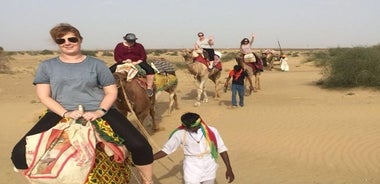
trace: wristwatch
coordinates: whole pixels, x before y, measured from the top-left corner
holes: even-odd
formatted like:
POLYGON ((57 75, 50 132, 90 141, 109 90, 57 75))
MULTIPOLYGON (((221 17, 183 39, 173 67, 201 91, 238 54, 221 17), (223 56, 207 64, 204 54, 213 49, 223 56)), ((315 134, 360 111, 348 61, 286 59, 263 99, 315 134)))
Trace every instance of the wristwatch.
POLYGON ((101 110, 105 115, 108 111, 106 109, 102 108, 98 108, 98 110, 101 110))

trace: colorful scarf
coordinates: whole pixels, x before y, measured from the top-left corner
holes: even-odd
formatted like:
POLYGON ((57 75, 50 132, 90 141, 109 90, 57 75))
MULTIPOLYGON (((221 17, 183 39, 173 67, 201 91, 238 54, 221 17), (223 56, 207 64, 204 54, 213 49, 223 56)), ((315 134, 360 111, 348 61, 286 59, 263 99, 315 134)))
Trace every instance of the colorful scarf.
MULTIPOLYGON (((204 121, 200 118, 190 127, 195 127, 199 125, 204 137, 205 137, 207 142, 209 145, 212 157, 216 160, 218 157, 217 142, 216 137, 214 133, 204 121)), ((182 124, 182 125, 177 128, 171 132, 170 136, 169 134, 169 140, 175 132, 179 130, 186 129, 186 126, 182 124)))

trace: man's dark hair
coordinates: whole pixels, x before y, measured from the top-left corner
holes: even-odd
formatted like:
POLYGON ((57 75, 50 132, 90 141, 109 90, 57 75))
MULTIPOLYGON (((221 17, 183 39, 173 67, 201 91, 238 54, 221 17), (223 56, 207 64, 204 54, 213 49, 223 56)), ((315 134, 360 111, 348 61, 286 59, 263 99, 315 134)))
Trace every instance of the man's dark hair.
POLYGON ((181 117, 182 124, 186 126, 188 128, 195 123, 196 123, 196 122, 200 117, 201 116, 195 113, 189 112, 184 114, 181 117))

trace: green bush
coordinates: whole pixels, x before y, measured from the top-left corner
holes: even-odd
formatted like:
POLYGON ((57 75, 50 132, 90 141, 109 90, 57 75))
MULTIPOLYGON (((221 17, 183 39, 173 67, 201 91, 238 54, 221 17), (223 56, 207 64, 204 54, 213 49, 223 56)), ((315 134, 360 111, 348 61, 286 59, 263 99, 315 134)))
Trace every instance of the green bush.
POLYGON ((380 45, 376 45, 378 46, 368 47, 340 48, 329 49, 327 53, 315 53, 314 56, 321 66, 324 66, 324 71, 323 79, 318 83, 326 87, 330 88, 339 87, 356 87, 360 86, 367 87, 380 87, 380 45))
POLYGON ((88 50, 82 50, 82 54, 90 56, 96 57, 96 55, 98 51, 88 50))
POLYGON ((6 51, 5 53, 3 49, 1 46, 0 53, 0 73, 11 73, 11 72, 10 68, 8 64, 9 64, 10 56, 7 56, 6 51))
POLYGON ((49 50, 45 50, 47 49, 44 50, 39 53, 42 55, 50 55, 54 54, 54 52, 49 50))
POLYGON ((222 59, 221 57, 222 62, 224 62, 231 61, 231 60, 235 61, 235 59, 238 53, 234 52, 226 52, 222 53, 222 59))
POLYGON ((111 51, 104 51, 102 54, 102 56, 113 56, 113 52, 111 51))

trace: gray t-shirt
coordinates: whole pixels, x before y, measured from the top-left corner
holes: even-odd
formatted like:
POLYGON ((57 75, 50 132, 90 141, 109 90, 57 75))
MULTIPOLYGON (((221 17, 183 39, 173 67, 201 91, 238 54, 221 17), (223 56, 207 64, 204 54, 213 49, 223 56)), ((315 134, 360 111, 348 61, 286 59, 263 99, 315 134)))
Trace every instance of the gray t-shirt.
POLYGON ((77 63, 63 63, 58 57, 46 60, 41 63, 38 68, 34 79, 33 84, 50 84, 52 98, 55 100, 68 110, 73 110, 78 109, 78 105, 83 105, 85 111, 89 111, 96 110, 104 97, 104 92, 102 88, 105 86, 111 85, 115 83, 115 79, 109 69, 103 61, 93 57, 87 56, 84 61, 77 63))

